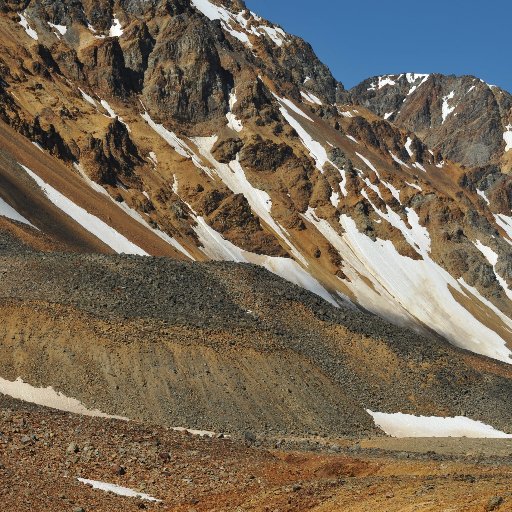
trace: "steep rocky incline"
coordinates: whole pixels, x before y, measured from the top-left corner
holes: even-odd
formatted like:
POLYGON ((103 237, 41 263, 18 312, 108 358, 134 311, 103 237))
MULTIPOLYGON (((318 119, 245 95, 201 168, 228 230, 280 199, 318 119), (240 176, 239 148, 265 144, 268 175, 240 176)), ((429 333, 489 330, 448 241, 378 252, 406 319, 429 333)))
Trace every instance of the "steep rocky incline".
MULTIPOLYGON (((459 347, 509 363, 512 346, 512 227, 510 181, 496 166, 500 156, 498 146, 489 150, 487 168, 467 168, 448 159, 451 148, 427 139, 418 126, 399 125, 397 115, 386 120, 354 101, 313 53, 309 45, 249 11, 241 1, 178 0, 24 1, 4 2, 0 16, 0 175, 6 184, 0 191, 2 214, 10 218, 9 229, 32 247, 79 252, 150 254, 197 261, 220 260, 258 264, 340 307, 362 308, 427 337, 440 336, 459 347)), ((462 115, 452 109, 462 89, 447 91, 434 118, 448 123, 462 115)), ((434 78, 406 77, 410 102, 434 78)), ((491 89, 503 127, 508 99, 491 89)), ((387 90, 380 82, 368 84, 369 94, 387 90)))

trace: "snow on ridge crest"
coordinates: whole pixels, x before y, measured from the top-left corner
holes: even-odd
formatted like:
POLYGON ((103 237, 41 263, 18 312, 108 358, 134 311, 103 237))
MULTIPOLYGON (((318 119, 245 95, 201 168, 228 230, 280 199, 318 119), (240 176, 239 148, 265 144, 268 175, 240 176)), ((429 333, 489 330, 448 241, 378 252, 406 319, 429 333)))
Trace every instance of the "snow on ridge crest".
POLYGON ((190 0, 193 6, 211 20, 220 20, 223 28, 233 36, 250 48, 253 46, 248 35, 253 35, 258 37, 267 36, 279 47, 283 45, 287 38, 287 34, 278 26, 262 24, 263 19, 253 12, 248 10, 244 10, 237 13, 233 13, 224 7, 213 3, 209 0, 190 0), (254 22, 260 23, 258 26, 254 22), (245 18, 248 13, 249 17, 245 18))
POLYGON ((397 75, 384 75, 376 77, 378 80, 376 84, 376 82, 372 82, 367 90, 370 91, 375 90, 379 90, 386 86, 391 85, 391 86, 396 85, 405 75, 405 78, 409 84, 413 85, 409 91, 407 95, 409 95, 426 82, 430 76, 430 74, 409 73, 403 74, 404 73, 397 75), (417 80, 421 80, 421 82, 416 85, 417 80))

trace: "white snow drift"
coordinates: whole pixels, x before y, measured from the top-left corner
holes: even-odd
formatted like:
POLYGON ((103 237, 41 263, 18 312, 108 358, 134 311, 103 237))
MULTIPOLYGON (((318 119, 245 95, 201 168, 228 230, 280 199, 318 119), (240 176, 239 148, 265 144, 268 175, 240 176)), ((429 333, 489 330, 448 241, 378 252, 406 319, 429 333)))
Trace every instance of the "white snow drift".
POLYGON ((68 397, 61 393, 54 390, 52 387, 42 388, 35 387, 25 382, 20 378, 14 381, 9 381, 0 377, 0 393, 19 400, 63 411, 87 416, 118 419, 128 421, 125 417, 109 415, 97 410, 92 410, 87 408, 77 399, 68 397))
POLYGON ((399 438, 416 437, 456 437, 479 438, 512 438, 512 435, 495 429, 487 424, 462 416, 453 417, 417 416, 400 413, 394 413, 390 414, 366 410, 373 417, 375 425, 382 429, 385 433, 393 437, 399 438))
POLYGON ((1 198, 0 199, 0 215, 9 219, 29 225, 29 226, 34 227, 27 219, 20 214, 12 207, 1 198))
POLYGON ((97 217, 89 213, 83 208, 79 206, 48 184, 26 166, 19 164, 36 183, 41 189, 47 198, 57 207, 92 234, 118 253, 133 254, 138 255, 147 256, 148 254, 114 229, 97 217))
POLYGON ((136 498, 147 501, 154 502, 161 502, 161 500, 155 498, 147 494, 136 491, 129 488, 124 487, 114 484, 94 480, 90 480, 82 478, 77 478, 78 481, 86 485, 89 485, 95 489, 101 490, 106 492, 110 492, 117 495, 127 497, 136 498))

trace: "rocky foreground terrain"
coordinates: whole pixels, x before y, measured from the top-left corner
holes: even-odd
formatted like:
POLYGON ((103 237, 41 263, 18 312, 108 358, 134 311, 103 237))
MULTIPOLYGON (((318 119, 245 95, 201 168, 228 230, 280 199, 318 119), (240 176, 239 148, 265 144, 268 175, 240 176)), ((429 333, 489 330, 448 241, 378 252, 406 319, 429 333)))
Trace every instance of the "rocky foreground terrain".
POLYGON ((509 510, 512 498, 509 485, 512 468, 512 440, 414 440, 414 444, 407 440, 365 439, 329 440, 321 437, 297 438, 256 436, 248 432, 236 439, 196 436, 146 424, 82 417, 33 406, 0 397, 0 496, 4 512, 65 511, 103 512, 144 510, 185 512, 216 511, 302 511, 331 512, 342 510, 431 511, 447 510, 476 512, 509 510), (80 482, 78 478, 119 485, 145 495, 146 499, 119 496, 80 482))

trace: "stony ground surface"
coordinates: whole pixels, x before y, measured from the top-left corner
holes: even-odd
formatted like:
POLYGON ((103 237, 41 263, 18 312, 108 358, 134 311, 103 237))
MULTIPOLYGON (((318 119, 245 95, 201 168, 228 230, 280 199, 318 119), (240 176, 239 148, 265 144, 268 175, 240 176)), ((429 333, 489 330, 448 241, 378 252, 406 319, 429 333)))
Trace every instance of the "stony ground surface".
POLYGON ((278 278, 258 266, 227 263, 189 263, 160 258, 32 252, 9 237, 2 237, 0 247, 0 310, 5 320, 0 327, 0 376, 13 382, 18 377, 36 387, 52 386, 67 396, 79 399, 88 407, 146 422, 228 432, 250 430, 291 435, 310 435, 317 432, 340 436, 369 435, 376 432, 366 408, 376 411, 448 416, 463 414, 506 431, 512 430, 512 418, 508 402, 512 392, 510 366, 473 356, 433 336, 427 338, 394 326, 377 317, 351 308, 334 308, 315 295, 278 278))
POLYGON ((512 471, 512 454, 510 441, 475 441, 477 452, 472 449, 473 441, 447 440, 389 440, 380 438, 363 440, 315 438, 296 440, 257 437, 248 432, 241 439, 205 438, 138 423, 82 417, 37 407, 0 396, 0 496, 3 512, 90 511, 103 512, 144 510, 185 512, 216 511, 364 511, 375 510, 398 511, 471 511, 510 510, 512 495, 509 484, 512 471), (158 503, 120 496, 94 489, 79 482, 78 477, 121 485, 163 500, 158 503))

